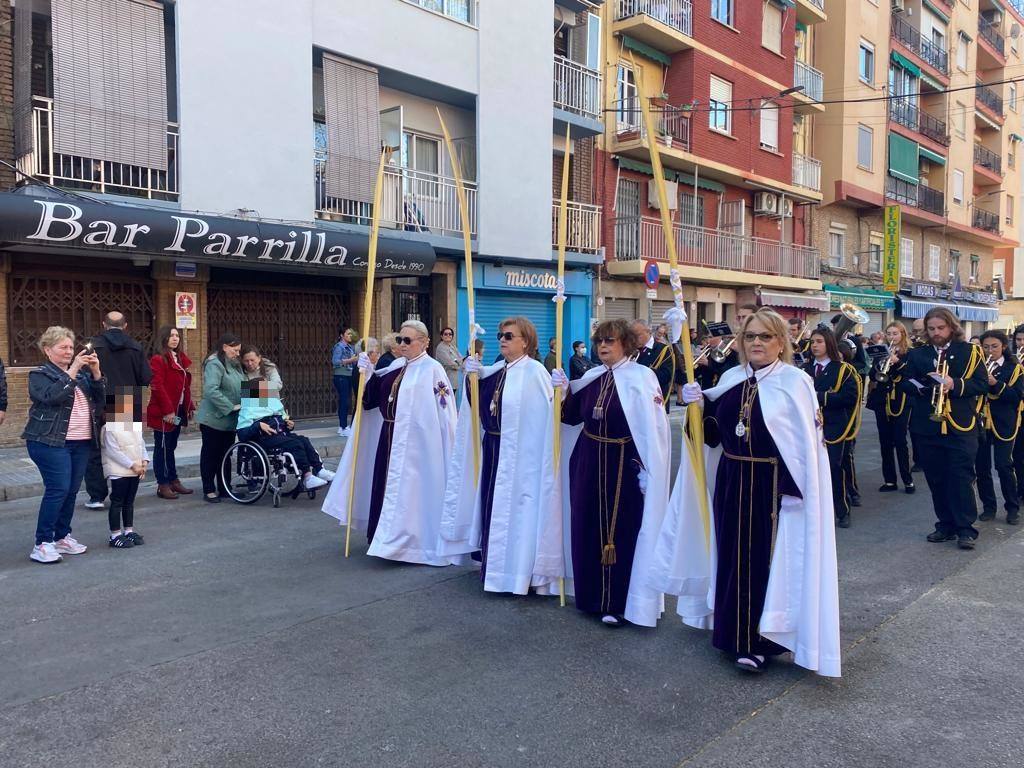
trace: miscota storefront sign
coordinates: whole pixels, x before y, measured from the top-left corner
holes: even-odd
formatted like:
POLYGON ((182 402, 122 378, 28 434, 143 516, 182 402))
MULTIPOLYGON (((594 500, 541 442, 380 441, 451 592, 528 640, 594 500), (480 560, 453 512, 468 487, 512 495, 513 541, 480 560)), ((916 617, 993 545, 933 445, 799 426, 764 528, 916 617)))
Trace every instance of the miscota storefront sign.
MULTIPOLYGON (((100 255, 185 259, 226 266, 250 266, 293 271, 310 271, 344 276, 365 273, 368 261, 368 236, 286 223, 201 215, 173 210, 98 203, 77 198, 53 199, 13 193, 0 193, 0 245, 25 249, 69 249, 96 252, 100 255)), ((384 274, 429 275, 436 255, 427 243, 382 238, 378 246, 377 270, 384 274)))

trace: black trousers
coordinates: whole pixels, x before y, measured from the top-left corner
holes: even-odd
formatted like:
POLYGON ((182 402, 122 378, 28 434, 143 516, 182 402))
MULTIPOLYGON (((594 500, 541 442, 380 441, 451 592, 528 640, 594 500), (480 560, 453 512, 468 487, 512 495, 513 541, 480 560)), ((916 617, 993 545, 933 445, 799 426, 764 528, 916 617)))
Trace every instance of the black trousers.
POLYGON ((845 482, 844 469, 849 443, 843 442, 827 445, 830 468, 832 491, 835 515, 837 519, 842 519, 848 516, 850 512, 848 490, 845 482))
POLYGON ((1000 489, 1004 499, 1004 507, 1007 513, 1016 514, 1019 510, 1018 488, 1013 460, 1013 441, 1003 441, 998 439, 988 429, 980 433, 976 464, 977 483, 978 495, 981 500, 983 511, 995 513, 997 507, 997 503, 992 475, 993 462, 1000 481, 1000 489))
POLYGON ((108 494, 108 487, 103 468, 100 447, 92 446, 85 474, 85 485, 90 501, 104 501, 108 494))
MULTIPOLYGON (((224 457, 235 441, 236 435, 234 430, 223 431, 204 425, 200 425, 202 442, 200 456, 200 468, 204 495, 218 492, 222 495, 226 495, 226 489, 221 474, 221 469, 224 457)), ((227 477, 230 481, 230 468, 227 468, 227 477)))
MULTIPOLYGON (((1024 477, 1024 430, 1020 430, 1014 444, 1012 452, 1012 456, 1015 473, 1015 477, 1020 478, 1024 477)), ((1018 483, 1018 494, 1024 491, 1018 483)))
POLYGON ((309 439, 302 435, 291 432, 272 435, 261 435, 258 439, 259 444, 266 450, 275 449, 291 453, 297 464, 299 469, 303 474, 308 471, 318 472, 324 467, 320 456, 309 439))
POLYGON ((910 411, 909 407, 905 407, 900 417, 892 418, 887 416, 883 405, 875 414, 882 461, 883 482, 894 486, 897 482, 897 467, 904 486, 913 483, 907 439, 907 433, 910 411))
POLYGON ((109 525, 112 532, 133 526, 134 510, 134 504, 140 481, 139 476, 133 477, 122 477, 112 478, 110 482, 111 491, 110 496, 110 504, 108 512, 109 525))
POLYGON ((935 526, 936 531, 969 536, 976 539, 978 533, 974 526, 977 516, 977 510, 974 490, 975 466, 978 450, 978 440, 976 432, 952 432, 946 435, 917 435, 918 460, 922 466, 931 495, 937 520, 935 526))
POLYGON ((843 457, 843 482, 845 491, 848 499, 859 499, 860 495, 859 488, 857 481, 855 463, 854 457, 856 444, 855 438, 846 442, 846 450, 843 457))

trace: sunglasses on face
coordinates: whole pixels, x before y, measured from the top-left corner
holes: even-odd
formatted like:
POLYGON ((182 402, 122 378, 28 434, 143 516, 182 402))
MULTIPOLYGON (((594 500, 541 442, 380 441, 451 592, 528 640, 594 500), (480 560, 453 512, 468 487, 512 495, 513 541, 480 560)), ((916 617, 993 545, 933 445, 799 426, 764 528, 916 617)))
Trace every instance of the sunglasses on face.
POLYGON ((743 336, 744 341, 749 343, 758 340, 764 343, 769 342, 776 337, 776 334, 767 332, 759 333, 745 332, 743 336))
POLYGON ((620 340, 616 337, 595 337, 593 341, 598 345, 612 345, 620 340))
POLYGON ((396 337, 396 342, 400 345, 409 345, 413 343, 418 338, 403 336, 396 337))
POLYGON ((511 332, 499 332, 497 335, 497 339, 500 341, 510 341, 513 339, 518 337, 517 335, 511 332))

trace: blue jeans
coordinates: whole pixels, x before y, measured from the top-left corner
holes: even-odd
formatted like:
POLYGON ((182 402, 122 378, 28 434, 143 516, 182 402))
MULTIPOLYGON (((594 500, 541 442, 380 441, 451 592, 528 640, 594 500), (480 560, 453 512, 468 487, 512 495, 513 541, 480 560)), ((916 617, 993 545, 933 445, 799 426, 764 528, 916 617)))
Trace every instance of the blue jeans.
POLYGON ((27 441, 27 449, 30 457, 37 466, 44 483, 44 492, 38 514, 36 544, 58 541, 71 533, 71 521, 73 517, 76 497, 81 485, 92 448, 91 440, 78 441, 67 441, 64 447, 47 446, 37 441, 27 441))
POLYGON ((153 469, 158 484, 165 485, 179 479, 177 473, 174 453, 176 449, 181 430, 181 425, 168 432, 154 431, 153 469))
POLYGON ((345 428, 348 424, 348 415, 350 399, 352 394, 352 376, 334 375, 333 381, 338 397, 338 419, 340 428, 345 428))

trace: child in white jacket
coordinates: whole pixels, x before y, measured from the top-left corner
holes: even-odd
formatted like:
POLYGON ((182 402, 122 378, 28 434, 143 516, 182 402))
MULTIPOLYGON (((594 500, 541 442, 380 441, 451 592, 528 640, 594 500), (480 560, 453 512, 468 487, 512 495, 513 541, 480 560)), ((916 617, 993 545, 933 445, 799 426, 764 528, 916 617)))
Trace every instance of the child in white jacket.
POLYGON ((144 441, 141 422, 134 421, 134 396, 130 390, 116 392, 114 402, 114 409, 101 431, 101 449, 104 474, 110 481, 111 489, 109 515, 110 535, 109 546, 115 548, 131 548, 145 543, 143 537, 134 530, 134 503, 140 481, 145 476, 149 461, 149 455, 144 441))

